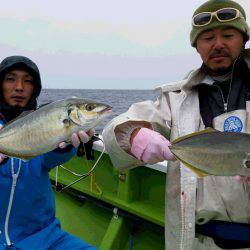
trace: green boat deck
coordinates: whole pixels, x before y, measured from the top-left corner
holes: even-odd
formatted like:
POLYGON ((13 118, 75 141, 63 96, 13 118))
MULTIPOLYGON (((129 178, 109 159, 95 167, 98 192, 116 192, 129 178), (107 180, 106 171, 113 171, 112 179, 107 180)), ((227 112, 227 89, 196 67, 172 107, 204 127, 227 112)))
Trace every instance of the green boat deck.
MULTIPOLYGON (((114 169, 108 155, 104 154, 97 166, 93 174, 71 186, 70 189, 62 192, 55 192, 57 211, 57 216, 61 221, 63 229, 75 235, 101 250, 147 250, 152 249, 159 250, 164 249, 164 203, 165 173, 154 169, 143 166, 124 172, 120 172, 114 169)), ((81 174, 86 173, 92 166, 100 154, 99 150, 94 152, 95 161, 88 161, 83 157, 76 156, 63 166, 76 173, 81 174)), ((58 167, 57 181, 64 186, 70 183, 78 178, 62 168, 58 167)), ((52 181, 56 181, 56 169, 50 172, 52 181)))

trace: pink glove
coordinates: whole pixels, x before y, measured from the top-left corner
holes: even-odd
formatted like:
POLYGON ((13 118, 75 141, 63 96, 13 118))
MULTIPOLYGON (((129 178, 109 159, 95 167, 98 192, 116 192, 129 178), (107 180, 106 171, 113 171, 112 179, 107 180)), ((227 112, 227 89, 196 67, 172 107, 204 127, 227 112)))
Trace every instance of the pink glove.
MULTIPOLYGON (((71 136, 71 143, 74 147, 78 147, 80 145, 80 141, 84 142, 82 143, 87 143, 93 135, 94 135, 95 131, 94 129, 90 129, 89 131, 85 132, 82 130, 81 130, 77 133, 73 133, 71 136)), ((61 142, 59 145, 60 148, 65 148, 68 144, 65 142, 61 142)))
POLYGON ((132 141, 131 152, 137 159, 141 160, 146 163, 153 164, 166 160, 172 161, 176 160, 175 156, 172 153, 169 148, 171 144, 167 139, 157 132, 154 131, 150 129, 145 128, 141 128, 137 134, 132 141))

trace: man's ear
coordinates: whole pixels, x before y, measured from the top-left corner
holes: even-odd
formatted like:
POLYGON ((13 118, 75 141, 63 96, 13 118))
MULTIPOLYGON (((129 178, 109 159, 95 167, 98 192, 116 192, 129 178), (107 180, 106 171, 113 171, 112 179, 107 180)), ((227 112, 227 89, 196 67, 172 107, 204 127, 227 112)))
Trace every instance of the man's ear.
POLYGON ((200 53, 197 47, 197 43, 195 43, 194 46, 195 50, 200 54, 200 53))
POLYGON ((244 34, 243 35, 243 49, 245 49, 246 45, 247 41, 248 43, 249 38, 244 34))
POLYGON ((245 49, 247 41, 246 38, 243 43, 243 49, 245 49))

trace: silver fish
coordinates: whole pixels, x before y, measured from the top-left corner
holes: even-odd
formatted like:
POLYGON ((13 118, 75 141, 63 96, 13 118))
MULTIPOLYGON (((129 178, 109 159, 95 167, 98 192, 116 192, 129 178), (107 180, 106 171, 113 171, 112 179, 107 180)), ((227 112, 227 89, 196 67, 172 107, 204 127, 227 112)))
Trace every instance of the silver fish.
POLYGON ((56 101, 46 105, 30 113, 19 117, 15 120, 5 126, 0 131, 0 152, 8 156, 19 158, 27 160, 39 155, 53 150, 58 147, 58 144, 63 141, 68 141, 73 133, 82 130, 86 131, 97 126, 102 120, 106 116, 111 113, 111 107, 106 104, 96 102, 92 100, 77 98, 70 98, 62 100, 56 101))
POLYGON ((202 131, 190 134, 179 138, 172 142, 172 146, 170 148, 171 152, 185 165, 195 172, 196 172, 198 176, 214 175, 221 176, 229 176, 240 175, 250 177, 250 134, 231 132, 222 132, 212 129, 207 129, 202 131))

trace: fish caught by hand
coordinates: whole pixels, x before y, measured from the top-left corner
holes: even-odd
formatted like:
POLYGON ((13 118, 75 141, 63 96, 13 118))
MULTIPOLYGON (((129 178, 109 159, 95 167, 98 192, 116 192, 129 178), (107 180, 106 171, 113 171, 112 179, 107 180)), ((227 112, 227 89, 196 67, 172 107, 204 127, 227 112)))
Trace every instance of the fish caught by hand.
POLYGON ((207 129, 202 131, 194 133, 178 138, 171 143, 170 150, 181 162, 192 170, 200 177, 208 175, 225 176, 232 176, 239 175, 250 177, 250 134, 233 132, 222 132, 212 129, 207 129))
POLYGON ((56 101, 43 106, 36 110, 25 115, 19 117, 15 120, 5 126, 0 131, 0 153, 9 156, 28 160, 36 156, 53 150, 58 147, 59 143, 64 141, 68 142, 72 134, 81 130, 87 131, 92 128, 96 127, 102 120, 106 116, 111 113, 111 106, 86 99, 76 98, 69 98, 62 100, 56 101))

